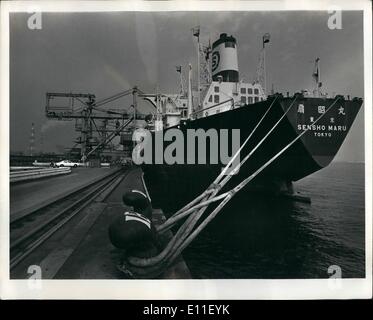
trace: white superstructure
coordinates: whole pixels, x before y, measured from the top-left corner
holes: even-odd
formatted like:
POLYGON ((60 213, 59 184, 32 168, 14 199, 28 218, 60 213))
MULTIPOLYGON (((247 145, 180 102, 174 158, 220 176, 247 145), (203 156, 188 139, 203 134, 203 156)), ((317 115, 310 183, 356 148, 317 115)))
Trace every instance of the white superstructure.
POLYGON ((247 107, 251 104, 266 100, 266 95, 259 83, 247 83, 239 80, 239 72, 237 54, 237 44, 235 38, 224 33, 212 44, 211 63, 209 55, 205 56, 207 62, 211 69, 212 81, 203 87, 199 93, 200 97, 196 91, 192 96, 191 83, 191 65, 188 71, 188 91, 180 94, 161 94, 145 95, 142 97, 153 104, 157 111, 154 121, 154 130, 160 130, 177 125, 183 120, 192 120, 210 116, 219 113, 225 112, 236 108, 247 107))

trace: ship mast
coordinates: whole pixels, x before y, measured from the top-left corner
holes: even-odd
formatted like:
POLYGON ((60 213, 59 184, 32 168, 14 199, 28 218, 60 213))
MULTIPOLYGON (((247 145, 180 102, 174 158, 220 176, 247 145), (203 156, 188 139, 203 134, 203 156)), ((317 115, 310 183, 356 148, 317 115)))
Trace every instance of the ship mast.
POLYGON ((202 82, 200 85, 202 90, 209 86, 212 80, 211 74, 210 57, 212 49, 210 39, 209 42, 207 46, 202 46, 200 52, 200 56, 202 56, 202 61, 200 61, 200 70, 201 68, 200 74, 200 78, 202 82))
POLYGON ((262 48, 259 59, 259 63, 258 65, 256 78, 255 83, 259 83, 262 87, 263 91, 265 95, 267 94, 266 87, 266 65, 265 61, 266 55, 265 44, 270 42, 270 35, 269 33, 265 33, 262 38, 262 48))
POLYGON ((193 36, 197 38, 197 92, 198 90, 197 97, 197 109, 199 109, 200 105, 200 26, 198 26, 192 29, 193 35, 193 36))
POLYGON ((188 118, 190 119, 193 112, 192 97, 192 87, 191 82, 192 66, 193 65, 189 64, 188 75, 188 91, 187 95, 188 101, 187 105, 188 109, 188 118))
POLYGON ((163 130, 163 121, 162 117, 163 113, 162 107, 160 99, 161 99, 161 95, 159 93, 159 88, 157 85, 156 92, 156 113, 155 130, 158 131, 163 130))
POLYGON ((185 83, 182 71, 182 66, 180 65, 178 66, 176 66, 176 70, 179 74, 180 88, 180 94, 183 96, 185 96, 185 88, 184 81, 185 83))
POLYGON ((320 66, 319 64, 320 58, 316 58, 315 61, 314 70, 312 76, 315 81, 314 96, 319 97, 321 96, 321 90, 322 84, 321 79, 320 66))

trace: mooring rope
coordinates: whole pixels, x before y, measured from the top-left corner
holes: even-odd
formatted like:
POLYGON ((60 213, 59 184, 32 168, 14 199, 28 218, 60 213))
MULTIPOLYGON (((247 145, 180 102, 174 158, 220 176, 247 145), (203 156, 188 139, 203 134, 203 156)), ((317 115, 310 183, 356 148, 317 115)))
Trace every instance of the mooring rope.
POLYGON ((220 182, 221 188, 225 186, 226 184, 237 171, 255 152, 260 146, 268 137, 285 117, 293 106, 297 99, 297 95, 287 109, 280 118, 272 127, 267 133, 259 142, 245 157, 240 163, 240 164, 235 167, 232 171, 231 174, 227 175, 223 178, 222 182, 220 182))
MULTIPOLYGON (((177 212, 163 224, 157 231, 163 232, 169 229, 176 221, 180 220, 179 216, 187 210, 191 213, 198 209, 189 210, 199 201, 203 204, 211 198, 215 197, 220 190, 219 181, 225 174, 230 166, 244 147, 252 137, 254 133, 267 115, 278 98, 278 94, 276 96, 259 121, 250 134, 231 159, 219 175, 211 185, 211 186, 195 199, 177 212)), ((206 205, 202 205, 198 212, 194 215, 190 216, 179 229, 166 246, 163 251, 156 256, 146 259, 134 257, 129 257, 129 262, 134 265, 143 267, 155 265, 165 259, 174 247, 175 247, 185 239, 203 214, 207 207, 206 205)), ((184 218, 186 215, 183 215, 184 218)))
POLYGON ((208 189, 204 191, 204 192, 183 208, 177 212, 158 228, 157 231, 162 232, 165 230, 167 230, 181 218, 177 217, 182 213, 182 217, 185 217, 185 209, 190 213, 194 210, 188 210, 190 208, 196 203, 202 199, 207 195, 210 195, 210 198, 213 198, 216 194, 215 190, 219 191, 223 187, 220 183, 221 179, 226 176, 226 174, 230 166, 231 166, 242 150, 249 141, 269 112, 272 108, 278 98, 277 94, 268 108, 254 128, 249 135, 224 168, 208 189))
MULTIPOLYGON (((160 272, 174 261, 181 253, 206 226, 222 209, 232 198, 238 192, 243 188, 274 161, 279 157, 304 135, 311 128, 308 128, 298 135, 275 155, 252 174, 236 186, 229 191, 217 196, 216 195, 221 189, 229 180, 233 175, 227 175, 221 182, 222 175, 220 174, 213 184, 219 187, 208 189, 180 210, 163 224, 158 230, 162 232, 169 229, 174 223, 180 219, 190 215, 184 224, 182 225, 163 251, 156 256, 146 259, 143 258, 129 257, 128 262, 135 268, 139 267, 154 272, 160 272), (206 209, 208 205, 219 200, 222 200, 218 206, 193 230, 195 225, 206 209), (197 210, 197 213, 191 214, 197 210)), ((312 124, 315 124, 336 104, 340 97, 338 96, 325 112, 318 117, 312 124)), ((296 96, 284 115, 276 122, 275 127, 279 123, 294 104, 297 98, 296 96)), ((234 169, 234 170, 251 157, 247 155, 234 169)), ((260 124, 277 98, 275 99, 259 122, 260 124)), ((267 138, 274 128, 272 128, 259 143, 260 144, 267 138)), ((249 154, 253 154, 259 145, 257 145, 249 154)), ((226 173, 229 163, 222 172, 226 173)), ((238 152, 241 152, 243 146, 242 145, 238 152)), ((247 138, 244 144, 248 142, 247 138)))
MULTIPOLYGON (((208 196, 207 196, 201 204, 201 208, 198 213, 193 216, 189 217, 190 218, 186 223, 186 227, 182 229, 180 238, 178 236, 173 247, 177 249, 177 248, 183 244, 198 221, 206 210, 210 200, 214 200, 215 195, 219 192, 222 187, 230 180, 233 175, 232 174, 228 175, 222 181, 218 181, 225 176, 220 174, 217 179, 212 183, 219 186, 208 196)), ((251 157, 251 156, 258 148, 267 138, 270 134, 278 125, 281 121, 287 114, 294 104, 297 99, 297 95, 291 103, 284 114, 280 118, 271 129, 265 136, 250 153, 246 158, 245 156, 244 162, 251 157)), ((252 136, 254 132, 259 126, 262 121, 274 104, 274 103, 277 98, 277 95, 275 99, 260 120, 258 124, 251 133, 244 143, 245 145, 252 136)), ((220 197, 215 201, 222 199, 229 196, 228 192, 224 197, 220 197)), ((235 155, 236 156, 242 151, 242 145, 235 155)), ((242 166, 243 162, 241 161, 234 169, 242 166)), ((194 210, 189 210, 188 214, 191 214, 194 210)), ((170 258, 172 262, 172 255, 170 258)), ((229 166, 227 165, 225 169, 229 166)), ((221 207, 219 205, 217 208, 221 207)), ((176 233, 175 239, 177 235, 176 233)), ((225 202, 225 200, 222 201, 225 202)))
POLYGON ((244 142, 237 151, 234 156, 233 156, 225 167, 214 181, 213 184, 217 184, 223 176, 225 176, 229 168, 236 159, 237 157, 248 142, 256 131, 269 112, 272 108, 278 98, 277 94, 275 97, 268 108, 254 128, 244 142))
MULTIPOLYGON (((177 212, 170 218, 159 228, 157 230, 160 234, 170 229, 176 222, 199 209, 199 211, 193 215, 190 216, 179 229, 160 254, 147 260, 134 257, 129 258, 130 263, 137 266, 152 266, 168 258, 174 248, 179 247, 190 233, 207 208, 208 204, 224 198, 222 197, 214 198, 220 190, 220 185, 214 182, 210 187, 195 199, 177 212), (195 204, 199 202, 200 202, 196 207, 195 204)), ((273 106, 278 97, 276 96, 269 107, 263 115, 258 123, 239 149, 229 162, 216 180, 217 182, 219 177, 223 177, 222 173, 226 172, 227 167, 232 163, 247 143, 273 106)))
MULTIPOLYGON (((179 248, 177 248, 175 252, 172 256, 171 262, 184 250, 203 229, 221 210, 232 198, 233 196, 243 188, 259 174, 279 157, 296 142, 307 132, 311 129, 307 128, 280 151, 251 175, 245 179, 239 184, 228 192, 225 198, 193 232, 191 234, 179 248)), ((316 124, 336 103, 340 97, 337 97, 324 113, 319 116, 313 123, 316 124)))
POLYGON ((201 202, 186 210, 182 212, 177 216, 173 216, 169 218, 166 222, 170 219, 170 223, 166 224, 167 223, 163 223, 157 231, 160 233, 163 233, 170 229, 174 224, 175 223, 181 219, 184 218, 196 210, 201 208, 202 207, 207 206, 212 203, 220 200, 227 196, 227 192, 217 196, 209 199, 203 202, 201 202))
MULTIPOLYGON (((294 104, 297 99, 297 95, 282 116, 280 118, 269 131, 241 162, 233 168, 230 174, 226 175, 228 169, 232 164, 235 159, 253 135, 256 130, 262 122, 274 104, 277 98, 277 95, 258 123, 239 149, 225 167, 219 175, 214 181, 212 185, 214 190, 215 188, 218 191, 223 188, 226 184, 237 171, 254 153, 260 146, 268 137, 288 113, 294 104)), ((158 230, 159 232, 163 232, 167 230, 178 221, 182 218, 191 213, 197 208, 193 207, 186 211, 180 211, 168 219, 158 230)), ((213 201, 208 200, 204 202, 207 205, 222 198, 216 199, 214 197, 216 193, 212 192, 209 197, 213 199, 213 201)), ((197 207, 204 207, 201 203, 197 207)), ((197 198, 201 199, 202 194, 197 198)))
MULTIPOLYGON (((234 188, 231 191, 237 192, 247 185, 247 183, 251 181, 253 179, 261 172, 280 156, 296 142, 307 132, 311 129, 309 127, 305 130, 295 138, 287 145, 280 151, 262 166, 255 172, 244 180, 234 188)), ((337 102, 340 98, 339 96, 338 96, 325 112, 320 115, 312 124, 316 124, 337 102)))

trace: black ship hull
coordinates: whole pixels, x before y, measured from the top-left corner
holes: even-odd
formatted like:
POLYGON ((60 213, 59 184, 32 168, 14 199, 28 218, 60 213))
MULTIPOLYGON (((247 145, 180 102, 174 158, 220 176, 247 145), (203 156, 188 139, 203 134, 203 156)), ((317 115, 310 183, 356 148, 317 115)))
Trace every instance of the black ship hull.
MULTIPOLYGON (((327 166, 333 159, 345 139, 362 104, 362 100, 356 99, 347 101, 341 98, 335 103, 335 99, 317 98, 306 98, 302 96, 295 98, 278 98, 242 151, 240 156, 241 160, 254 148, 273 127, 280 118, 284 117, 232 179, 227 188, 235 185, 254 172, 279 152, 305 130, 309 129, 302 137, 259 174, 245 190, 257 190, 274 193, 292 191, 292 182, 307 176, 327 166), (317 123, 313 124, 322 113, 325 113, 317 123)), ((145 180, 154 201, 159 201, 159 206, 165 206, 163 202, 173 198, 179 200, 177 206, 182 205, 207 188, 222 170, 223 164, 209 164, 209 153, 206 164, 186 164, 187 160, 182 164, 151 164, 143 165, 145 180)), ((273 99, 268 100, 191 121, 182 122, 178 127, 185 133, 187 129, 217 129, 240 129, 240 140, 242 144, 258 123, 272 103, 273 99)), ((164 132, 172 128, 167 128, 164 132)))

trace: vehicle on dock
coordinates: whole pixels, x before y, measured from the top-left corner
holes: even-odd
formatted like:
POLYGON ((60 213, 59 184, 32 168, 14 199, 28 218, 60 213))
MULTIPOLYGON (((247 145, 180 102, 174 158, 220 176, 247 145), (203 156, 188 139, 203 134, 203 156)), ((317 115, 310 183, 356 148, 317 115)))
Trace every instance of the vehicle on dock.
POLYGON ((64 160, 57 162, 53 164, 55 168, 56 167, 73 167, 75 168, 79 166, 82 166, 82 164, 78 162, 69 160, 64 160))

